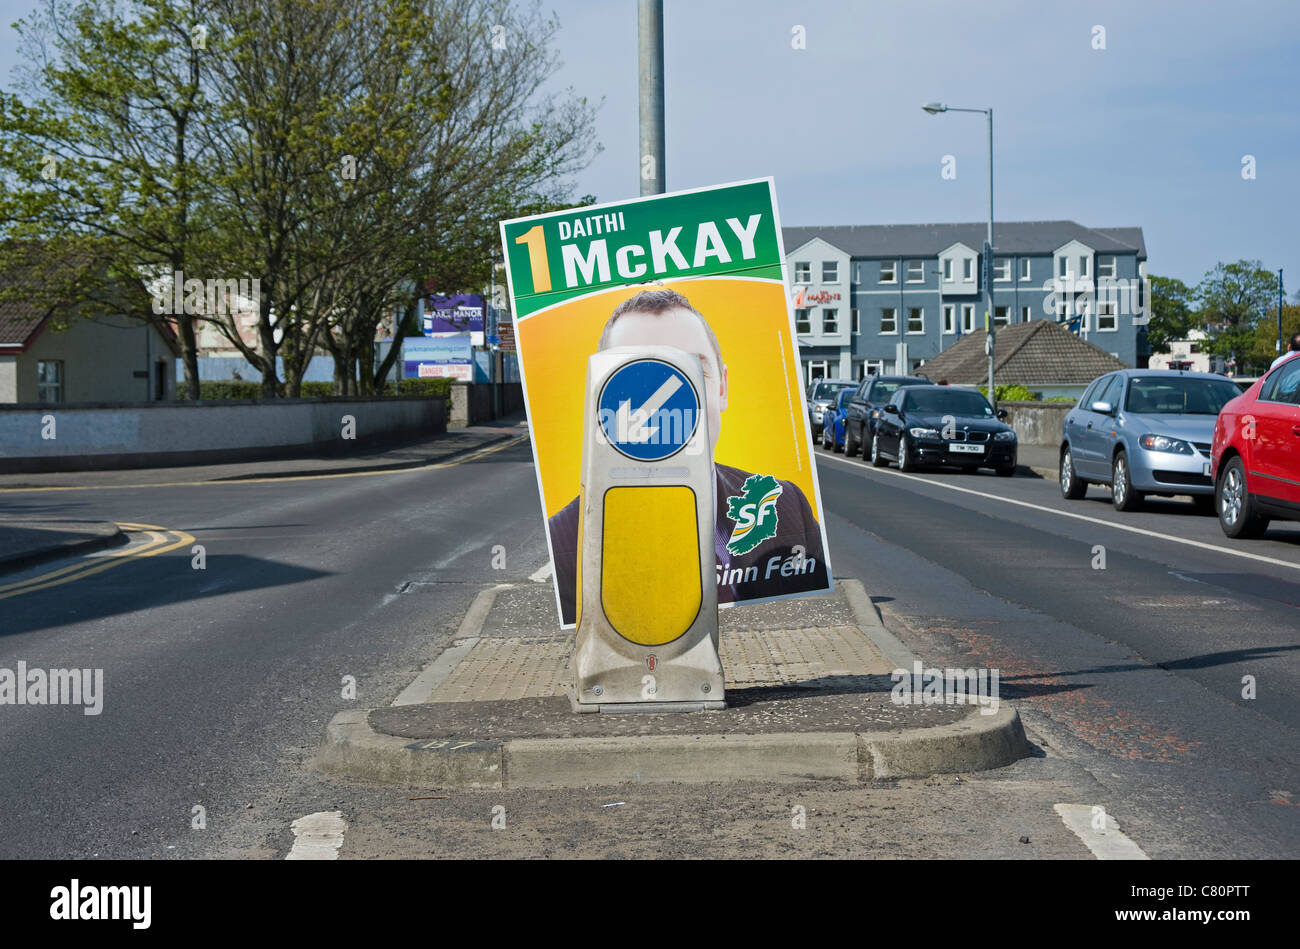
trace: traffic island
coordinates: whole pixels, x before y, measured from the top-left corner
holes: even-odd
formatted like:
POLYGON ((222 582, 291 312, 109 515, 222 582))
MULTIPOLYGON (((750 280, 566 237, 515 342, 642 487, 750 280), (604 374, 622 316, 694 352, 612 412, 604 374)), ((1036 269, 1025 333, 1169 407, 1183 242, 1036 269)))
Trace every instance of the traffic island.
POLYGON ((911 669, 914 658, 886 628, 858 581, 840 580, 832 596, 721 611, 720 651, 727 678, 727 708, 716 711, 575 715, 567 698, 570 633, 556 628, 550 585, 497 586, 480 594, 451 644, 392 707, 342 712, 331 721, 317 761, 326 772, 395 784, 467 789, 590 787, 623 783, 834 780, 854 783, 1003 767, 1031 753, 1017 712, 1007 704, 987 700, 981 705, 894 701, 892 669, 911 669))

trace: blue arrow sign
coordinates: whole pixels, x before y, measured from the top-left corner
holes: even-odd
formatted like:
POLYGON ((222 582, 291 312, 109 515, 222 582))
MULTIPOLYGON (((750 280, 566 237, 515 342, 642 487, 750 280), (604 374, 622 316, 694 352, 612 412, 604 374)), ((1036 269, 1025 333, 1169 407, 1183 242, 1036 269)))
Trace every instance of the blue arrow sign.
POLYGON ((627 458, 648 462, 659 461, 676 453, 689 442, 698 425, 699 398, 688 378, 674 366, 656 359, 643 359, 623 365, 608 378, 598 398, 600 425, 611 445, 627 458))

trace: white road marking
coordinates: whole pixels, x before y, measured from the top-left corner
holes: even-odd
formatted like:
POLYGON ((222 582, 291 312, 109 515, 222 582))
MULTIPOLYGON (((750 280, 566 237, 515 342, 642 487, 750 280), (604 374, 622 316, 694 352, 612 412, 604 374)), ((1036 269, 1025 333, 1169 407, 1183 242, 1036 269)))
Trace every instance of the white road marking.
POLYGON ((544 583, 551 578, 553 564, 549 561, 528 577, 530 581, 544 583))
MULTIPOLYGON (((932 486, 1018 506, 1166 541, 1296 570, 1300 570, 1300 564, 1190 539, 1177 537, 1162 533, 1076 513, 1060 510, 1034 503, 992 494, 891 470, 890 476, 908 479, 932 486)), ((824 459, 838 462, 873 473, 881 473, 867 465, 856 463, 830 455, 822 455, 824 459)))
POLYGON ((1135 843, 1120 831, 1114 819, 1101 808, 1089 805, 1057 803, 1054 808, 1066 826, 1079 837, 1098 860, 1150 860, 1149 856, 1135 843), (1104 814, 1105 831, 1095 829, 1093 821, 1104 814))
POLYGON ((393 702, 394 707, 429 702, 433 694, 462 659, 477 643, 485 621, 499 591, 509 588, 511 584, 499 584, 479 592, 462 619, 452 643, 405 688, 393 702))
POLYGON ((348 825, 339 811, 310 813, 294 821, 290 826, 295 835, 295 841, 285 860, 336 860, 348 825))

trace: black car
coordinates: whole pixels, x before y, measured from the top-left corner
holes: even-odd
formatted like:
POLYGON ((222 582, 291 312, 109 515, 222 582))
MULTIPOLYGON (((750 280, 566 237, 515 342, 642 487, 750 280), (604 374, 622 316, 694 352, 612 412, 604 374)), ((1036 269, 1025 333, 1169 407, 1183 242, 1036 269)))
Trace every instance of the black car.
POLYGON ((931 381, 922 377, 890 375, 872 375, 861 383, 848 408, 845 420, 845 456, 855 455, 866 446, 870 445, 877 418, 883 407, 900 387, 920 385, 932 385, 931 381))
POLYGON ((975 390, 937 385, 900 387, 886 404, 877 421, 869 454, 873 466, 884 466, 891 460, 896 461, 900 471, 910 471, 925 465, 955 466, 967 469, 992 468, 1002 477, 1014 475, 1017 453, 1017 438, 1013 429, 999 420, 1008 417, 1005 410, 994 411, 984 396, 975 390))

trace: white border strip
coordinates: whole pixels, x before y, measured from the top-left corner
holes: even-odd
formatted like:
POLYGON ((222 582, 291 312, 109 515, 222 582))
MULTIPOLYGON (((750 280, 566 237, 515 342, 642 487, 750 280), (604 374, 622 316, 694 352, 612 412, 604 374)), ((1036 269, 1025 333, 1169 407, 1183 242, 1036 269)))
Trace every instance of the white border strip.
POLYGON ((285 860, 337 860, 347 827, 341 811, 311 813, 292 822, 291 828, 295 836, 294 843, 285 860))
POLYGON ((1149 856, 1135 843, 1119 830, 1118 824, 1101 806, 1057 803, 1053 809, 1061 818, 1066 827, 1079 837, 1098 860, 1150 860, 1149 856), (1105 830, 1094 829, 1093 819, 1104 815, 1105 830))

